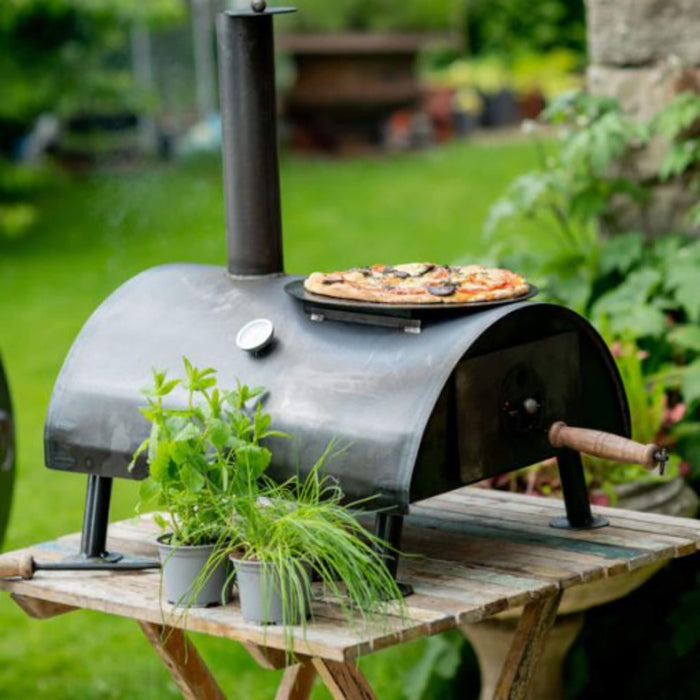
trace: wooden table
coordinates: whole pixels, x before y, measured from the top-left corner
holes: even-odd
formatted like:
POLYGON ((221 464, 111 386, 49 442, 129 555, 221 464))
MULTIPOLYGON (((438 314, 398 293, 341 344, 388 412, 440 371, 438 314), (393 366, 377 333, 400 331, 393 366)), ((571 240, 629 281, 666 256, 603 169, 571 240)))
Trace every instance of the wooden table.
MULTIPOLYGON (((136 619, 186 698, 224 698, 222 691, 182 630, 186 629, 240 641, 264 668, 287 667, 276 696, 278 700, 306 699, 317 674, 336 698, 358 700, 376 697, 355 664, 356 659, 379 649, 479 621, 505 609, 524 607, 495 694, 496 698, 526 698, 529 679, 556 613, 562 592, 571 586, 616 575, 696 552, 700 538, 700 521, 608 508, 595 509, 609 518, 612 526, 590 531, 554 530, 547 525, 551 517, 562 514, 563 506, 557 501, 466 487, 414 505, 405 525, 402 549, 419 556, 402 558, 398 579, 413 586, 415 593, 406 599, 409 617, 403 620, 389 613, 380 621, 347 625, 335 604, 322 599, 318 590, 314 602, 314 622, 309 624, 305 635, 295 634, 295 659, 290 662, 283 651, 286 637, 280 628, 251 625, 243 621, 236 601, 224 607, 190 610, 186 617, 159 599, 159 573, 154 571, 128 572, 38 572, 32 580, 0 580, 0 584, 31 617, 48 618, 80 607, 136 619)), ((110 527, 109 548, 131 554, 153 556, 155 552, 155 527, 149 518, 116 523, 110 527)), ((44 561, 61 558, 77 548, 77 534, 23 550, 44 561)))

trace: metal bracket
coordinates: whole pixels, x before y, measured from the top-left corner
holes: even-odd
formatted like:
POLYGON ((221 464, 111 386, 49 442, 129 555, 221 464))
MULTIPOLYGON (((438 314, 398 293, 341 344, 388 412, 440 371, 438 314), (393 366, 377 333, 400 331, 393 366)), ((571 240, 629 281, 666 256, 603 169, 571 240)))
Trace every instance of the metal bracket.
POLYGON ((420 334, 422 329, 422 323, 420 319, 410 318, 400 316, 359 312, 319 307, 304 303, 304 309, 312 322, 323 322, 328 320, 398 329, 410 334, 420 334))

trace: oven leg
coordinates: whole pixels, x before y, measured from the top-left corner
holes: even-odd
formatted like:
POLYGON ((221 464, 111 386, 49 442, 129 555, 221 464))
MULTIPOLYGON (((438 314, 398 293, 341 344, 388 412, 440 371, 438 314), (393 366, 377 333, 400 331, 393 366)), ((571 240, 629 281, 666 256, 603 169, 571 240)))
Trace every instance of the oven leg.
POLYGON ((564 529, 593 529, 609 525, 607 519, 592 514, 586 485, 581 457, 579 452, 565 448, 558 451, 557 456, 558 468, 562 486, 566 512, 566 516, 554 518, 549 522, 552 527, 564 529))
POLYGON ((88 480, 80 548, 80 552, 75 559, 98 559, 108 562, 114 562, 122 559, 122 554, 106 552, 106 542, 112 486, 112 478, 93 475, 89 475, 88 480))
MULTIPOLYGON (((385 513, 377 513, 375 516, 375 535, 386 542, 389 546, 382 546, 379 552, 384 560, 389 571, 394 579, 396 579, 398 567, 399 553, 403 523, 403 516, 399 515, 392 515, 385 513)), ((410 585, 397 582, 399 589, 404 597, 412 594, 413 590, 410 585)))

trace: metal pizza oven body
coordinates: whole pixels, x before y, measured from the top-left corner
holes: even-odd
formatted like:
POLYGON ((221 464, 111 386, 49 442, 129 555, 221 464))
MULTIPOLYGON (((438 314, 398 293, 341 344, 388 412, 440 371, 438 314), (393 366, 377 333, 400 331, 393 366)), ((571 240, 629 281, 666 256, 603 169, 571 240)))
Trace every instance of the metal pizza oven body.
MULTIPOLYGON (((51 468, 89 474, 79 557, 105 560, 119 555, 105 550, 112 477, 144 478, 148 466, 141 461, 132 473, 127 468, 134 450, 148 434, 148 424, 138 410, 145 402, 140 390, 151 382, 152 367, 180 376, 183 355, 199 366, 216 367, 222 386, 232 386, 236 380, 268 389, 263 399, 277 429, 292 436, 272 443, 271 475, 280 480, 309 469, 333 440, 339 452, 326 464, 351 500, 372 496, 371 507, 389 507, 376 517, 375 532, 394 546, 383 553, 395 574, 402 518, 411 502, 552 456, 547 430, 556 420, 628 436, 630 416, 612 356, 592 327, 575 313, 554 305, 517 302, 471 313, 420 311, 420 333, 408 333, 377 318, 377 308, 317 314, 283 289, 293 279, 284 274, 274 82, 273 16, 291 11, 255 2, 251 8, 224 13, 217 17, 227 253, 226 268, 180 265, 151 269, 127 282, 97 309, 76 340, 58 378, 50 404, 45 431, 46 463, 51 468), (252 355, 236 347, 236 335, 249 321, 266 318, 274 325, 274 343, 261 354, 252 355)), ((557 453, 567 512, 566 527, 595 527, 605 523, 591 515, 579 453, 564 449, 557 453)))
POLYGON ((408 334, 396 329, 334 322, 313 323, 298 301, 284 293, 287 275, 235 280, 222 268, 196 265, 176 265, 150 269, 126 283, 99 307, 79 334, 56 383, 46 423, 46 458, 48 467, 108 477, 143 478, 148 470, 143 462, 131 473, 127 468, 135 448, 148 434, 148 424, 137 409, 146 403, 140 391, 152 381, 151 368, 166 369, 174 376, 181 376, 183 355, 199 366, 216 366, 222 386, 234 386, 236 380, 265 387, 264 406, 273 416, 275 427, 292 437, 274 441, 272 475, 279 480, 309 468, 332 440, 340 452, 328 463, 328 472, 336 476, 350 499, 379 496, 371 505, 393 506, 397 512, 406 512, 408 503, 555 455, 545 431, 556 420, 628 436, 629 422, 626 400, 613 359, 593 327, 572 311, 555 305, 522 302, 424 323, 421 334, 408 334), (236 347, 235 334, 248 322, 261 316, 272 320, 275 334, 272 346, 259 357, 236 347), (532 414, 522 409, 527 399, 536 403, 532 414))

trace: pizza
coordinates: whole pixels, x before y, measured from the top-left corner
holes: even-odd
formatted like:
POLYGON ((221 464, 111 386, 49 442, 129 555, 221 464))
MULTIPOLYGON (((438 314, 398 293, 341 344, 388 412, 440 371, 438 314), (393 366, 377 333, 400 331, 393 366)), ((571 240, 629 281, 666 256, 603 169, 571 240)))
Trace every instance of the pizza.
POLYGON ((304 280, 304 288, 311 293, 336 298, 387 304, 451 304, 514 298, 524 295, 531 289, 527 282, 517 274, 506 269, 488 268, 477 265, 462 266, 456 265, 438 265, 430 263, 412 263, 396 265, 379 264, 330 273, 314 272, 304 280))

